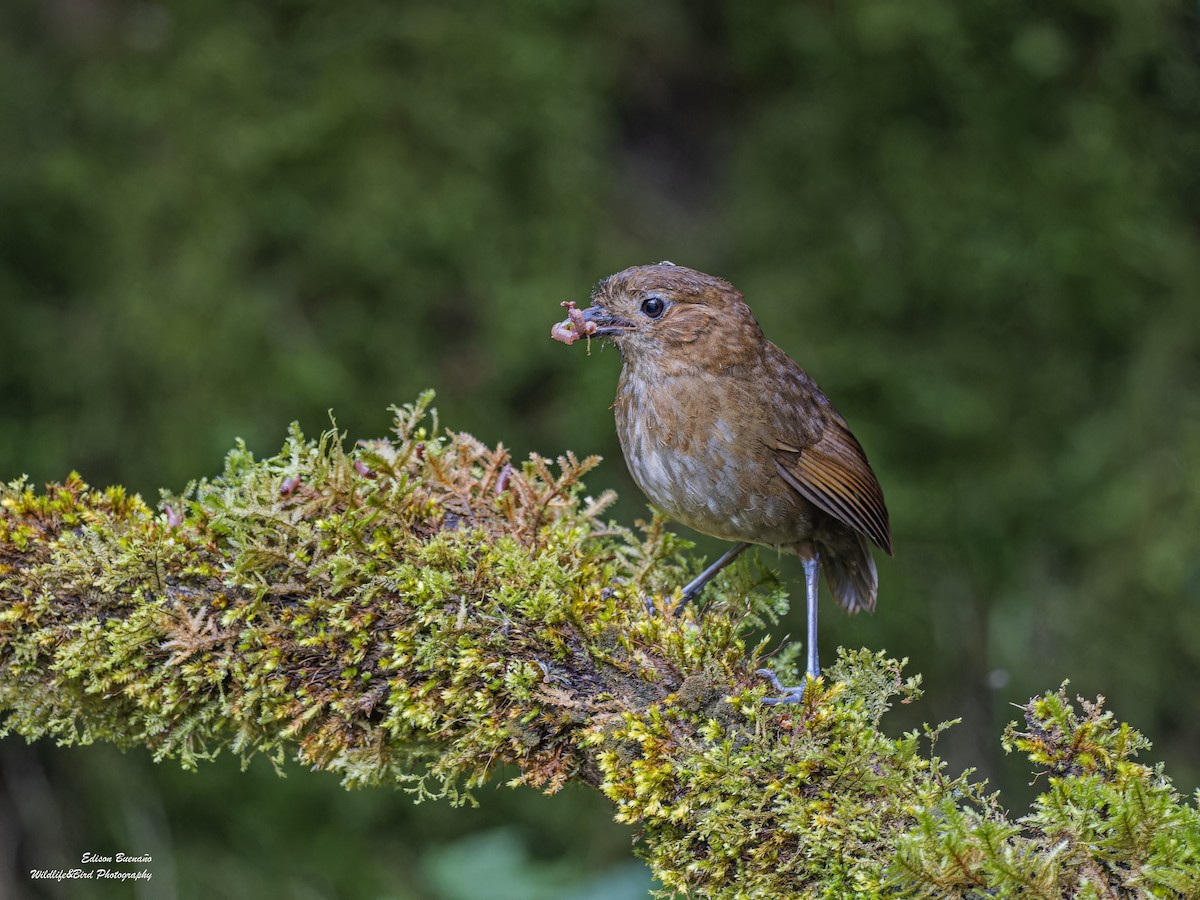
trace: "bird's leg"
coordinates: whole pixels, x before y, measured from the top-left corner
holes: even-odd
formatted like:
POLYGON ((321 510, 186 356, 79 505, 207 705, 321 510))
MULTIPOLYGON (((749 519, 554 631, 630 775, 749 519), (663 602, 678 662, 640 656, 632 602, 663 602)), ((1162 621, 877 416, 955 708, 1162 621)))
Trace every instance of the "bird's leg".
POLYGON ((698 595, 703 588, 717 573, 728 565, 749 546, 749 542, 740 542, 733 547, 707 568, 698 576, 683 588, 681 599, 674 611, 675 616, 681 614, 684 607, 698 595))
POLYGON ((814 680, 820 675, 817 642, 819 555, 816 549, 810 543, 800 547, 799 554, 805 574, 807 611, 806 678, 803 684, 795 686, 783 686, 774 673, 766 669, 757 670, 756 674, 768 679, 780 696, 764 698, 763 703, 770 705, 801 702, 806 684, 810 680, 814 680))
POLYGON ((813 679, 817 678, 820 672, 818 660, 817 633, 818 609, 818 569, 819 557, 815 548, 808 548, 800 553, 806 581, 807 623, 807 675, 813 679))

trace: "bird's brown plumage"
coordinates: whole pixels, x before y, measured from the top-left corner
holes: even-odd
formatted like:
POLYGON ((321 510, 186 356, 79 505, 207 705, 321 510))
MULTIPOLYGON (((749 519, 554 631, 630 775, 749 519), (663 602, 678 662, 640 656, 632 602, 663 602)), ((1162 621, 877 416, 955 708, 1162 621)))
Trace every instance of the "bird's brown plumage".
POLYGON ((739 292, 725 281, 685 267, 663 264, 626 269, 600 282, 584 315, 598 335, 612 338, 622 352, 623 364, 615 406, 618 434, 628 466, 637 484, 656 506, 690 528, 724 539, 777 546, 803 555, 815 549, 834 596, 847 610, 874 609, 878 578, 865 537, 890 554, 892 549, 888 515, 880 486, 857 439, 814 381, 764 334, 739 292))

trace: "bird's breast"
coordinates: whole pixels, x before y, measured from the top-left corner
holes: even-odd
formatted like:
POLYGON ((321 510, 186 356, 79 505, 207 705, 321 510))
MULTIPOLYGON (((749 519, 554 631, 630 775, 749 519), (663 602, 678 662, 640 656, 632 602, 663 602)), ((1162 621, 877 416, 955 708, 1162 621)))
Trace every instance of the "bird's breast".
POLYGON ((683 379, 641 379, 623 372, 615 406, 617 431, 627 465, 636 483, 654 505, 689 528, 727 540, 743 540, 767 544, 784 544, 794 541, 803 511, 794 494, 779 478, 763 438, 767 417, 748 393, 720 375, 696 375, 683 379))

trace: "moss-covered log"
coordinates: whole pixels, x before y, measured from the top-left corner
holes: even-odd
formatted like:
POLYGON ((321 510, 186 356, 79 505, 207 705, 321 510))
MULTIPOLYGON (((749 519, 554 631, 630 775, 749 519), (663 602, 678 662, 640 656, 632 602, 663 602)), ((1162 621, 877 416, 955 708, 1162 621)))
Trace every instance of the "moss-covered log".
MULTIPOLYGON (((0 700, 4 732, 65 742, 143 745, 188 767, 224 749, 338 771, 348 785, 388 784, 461 803, 503 763, 518 767, 516 782, 552 792, 572 778, 604 791, 622 821, 641 825, 641 850, 666 889, 715 896, 1012 896, 1051 897, 1200 896, 1200 818, 1160 772, 1131 761, 1146 741, 1091 703, 1078 712, 1061 691, 1029 702, 1024 732, 1010 729, 1005 745, 1027 752, 1048 778, 1032 813, 1015 821, 967 775, 950 778, 914 732, 894 739, 878 729, 891 702, 915 699, 918 684, 883 654, 845 653, 796 705, 763 706, 762 647, 747 647, 747 633, 775 616, 785 602, 777 584, 751 561, 735 567, 710 588, 706 609, 670 617, 671 592, 697 565, 657 519, 633 532, 600 519, 609 499, 584 497, 580 478, 595 460, 533 458, 521 466, 463 433, 441 433, 425 399, 397 411, 395 439, 361 443, 347 453, 335 431, 310 442, 294 428, 280 454, 257 462, 243 446, 230 453, 222 476, 164 497, 157 512, 119 488, 92 490, 76 475, 38 495, 19 481, 0 489, 0 700)), ((786 678, 795 676, 787 649, 772 664, 786 678)))

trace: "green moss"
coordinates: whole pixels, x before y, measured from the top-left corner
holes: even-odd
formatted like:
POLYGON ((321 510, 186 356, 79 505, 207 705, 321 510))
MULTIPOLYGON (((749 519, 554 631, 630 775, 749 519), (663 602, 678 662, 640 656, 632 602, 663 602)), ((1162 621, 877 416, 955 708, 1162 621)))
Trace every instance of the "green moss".
MULTIPOLYGON (((94 490, 75 475, 39 494, 19 481, 0 489, 0 731, 68 743, 143 745, 190 768, 225 749, 337 771, 348 786, 389 784, 461 804, 504 763, 520 770, 513 782, 553 792, 571 778, 586 781, 612 799, 618 819, 641 827, 640 849, 667 890, 714 896, 1135 896, 1194 896, 1200 888, 1197 811, 1177 798, 1162 772, 1133 762, 1145 739, 1092 704, 1077 714, 1062 691, 1030 701, 1024 731, 1009 729, 1005 746, 1028 754, 1046 776, 1047 789, 1028 816, 1012 821, 968 774, 950 779, 914 733, 890 738, 879 726, 891 704, 915 700, 919 684, 883 653, 847 652, 794 705, 764 706, 766 685, 753 675, 762 647, 747 647, 750 628, 773 619, 786 602, 778 584, 749 560, 714 584, 704 612, 664 615, 696 563, 658 518, 632 532, 600 518, 610 497, 587 498, 580 479, 597 460, 533 458, 518 468, 505 451, 438 428, 428 395, 396 412, 395 438, 345 447, 336 431, 308 441, 294 426, 279 454, 258 461, 240 444, 228 455, 222 476, 163 496, 159 513, 117 488, 94 490)), ((776 657, 777 671, 788 673, 787 652, 776 657)))
POLYGON ((984 890, 1003 897, 1200 897, 1200 815, 1195 806, 1184 803, 1160 768, 1134 763, 1133 756, 1150 745, 1142 735, 1103 711, 1103 697, 1094 702, 1079 700, 1082 715, 1069 700, 1063 686, 1058 692, 1031 699, 1023 708, 1026 731, 1010 724, 1004 739, 1005 750, 1025 752, 1034 764, 1036 778, 1047 784, 1029 814, 1011 821, 995 796, 975 796, 973 804, 961 804, 954 795, 941 796, 918 810, 918 825, 899 840, 896 882, 920 897, 984 896, 984 890))

